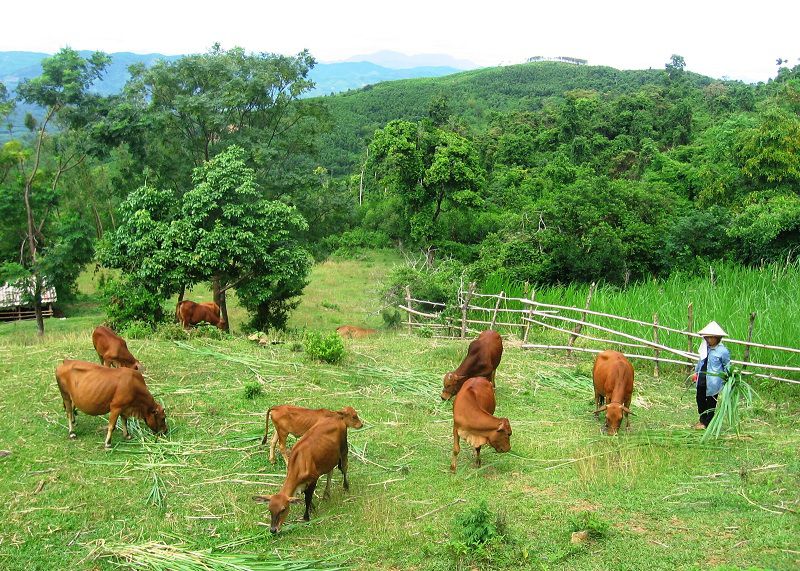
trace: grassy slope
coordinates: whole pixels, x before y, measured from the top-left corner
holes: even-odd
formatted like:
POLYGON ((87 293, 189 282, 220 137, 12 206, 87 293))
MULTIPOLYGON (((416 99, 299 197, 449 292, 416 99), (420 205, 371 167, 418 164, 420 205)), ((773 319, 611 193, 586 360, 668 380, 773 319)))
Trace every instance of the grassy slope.
MULTIPOLYGON (((685 428, 695 420, 693 394, 681 391, 679 371, 655 380, 645 371, 638 371, 632 431, 617 438, 604 438, 591 414, 590 362, 507 348, 498 376, 498 414, 512 419, 512 453, 501 455, 487 449, 480 471, 470 465, 471 452, 463 449, 456 477, 448 474, 452 414, 437 396, 441 374, 455 366, 465 351, 464 342, 431 340, 392 334, 348 342, 348 360, 340 367, 310 363, 287 344, 260 348, 240 339, 226 341, 192 340, 188 350, 168 341, 132 340, 129 347, 148 367, 148 384, 166 406, 172 435, 156 445, 150 436, 125 443, 115 433, 113 452, 102 450, 103 420, 78 415, 78 441, 70 442, 52 370, 65 356, 93 360, 87 322, 59 332, 53 320, 46 344, 31 344, 24 335, 0 335, 0 448, 13 452, 0 460, 0 569, 111 568, 110 563, 90 556, 104 542, 185 541, 203 548, 242 539, 237 550, 297 557, 332 557, 357 569, 460 569, 447 548, 455 515, 482 498, 506 518, 513 540, 492 550, 492 563, 479 568, 584 569, 698 569, 725 563, 785 569, 796 568, 800 468, 797 400, 776 404, 766 397, 744 427, 748 438, 701 448, 697 434, 685 428), (251 503, 250 495, 278 489, 283 466, 270 466, 258 444, 267 407, 280 402, 336 408, 353 404, 369 426, 350 433, 351 492, 344 493, 336 471, 331 500, 319 501, 310 525, 297 522, 303 511, 295 506, 281 535, 272 538, 263 523, 270 521, 264 506, 251 503), (576 547, 569 546, 570 518, 588 509, 613 525, 608 538, 576 547), (147 504, 156 465, 167 495, 164 510, 147 504), (245 383, 262 382, 265 393, 251 402, 243 397, 245 383), (195 352, 210 349, 245 360, 237 362, 195 352)), ((329 328, 341 321, 376 325, 378 320, 359 309, 372 284, 392 261, 380 257, 366 263, 330 263, 316 268, 305 300, 292 323, 329 328), (322 300, 340 306, 329 314, 318 308, 322 300)))

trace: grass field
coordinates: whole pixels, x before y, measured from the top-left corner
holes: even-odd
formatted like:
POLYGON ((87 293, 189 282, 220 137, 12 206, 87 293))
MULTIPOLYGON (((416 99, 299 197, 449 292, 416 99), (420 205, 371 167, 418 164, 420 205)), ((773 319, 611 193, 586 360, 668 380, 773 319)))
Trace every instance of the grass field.
MULTIPOLYGON (((167 410, 170 435, 157 441, 147 432, 126 443, 116 431, 111 452, 103 450, 104 419, 78 415, 77 441, 68 441, 65 417, 52 372, 62 358, 96 359, 88 333, 101 318, 85 300, 78 317, 49 321, 46 341, 37 343, 30 324, 0 326, 0 449, 11 453, 0 458, 0 569, 113 569, 121 547, 156 541, 195 548, 296 559, 319 559, 348 568, 389 570, 502 569, 797 569, 800 564, 800 423, 797 394, 775 400, 767 392, 747 413, 742 438, 702 445, 698 433, 687 429, 696 419, 694 394, 682 388, 683 371, 674 370, 653 380, 648 366, 637 372, 631 431, 606 438, 593 416, 589 357, 566 358, 507 346, 497 377, 497 416, 508 416, 514 429, 510 454, 484 450, 482 469, 472 467, 472 453, 463 445, 456 476, 449 474, 452 421, 450 406, 438 398, 442 374, 456 366, 466 350, 465 342, 426 339, 393 333, 348 342, 345 362, 338 366, 313 363, 291 342, 261 347, 242 339, 130 340, 129 347, 146 366, 148 385, 167 410), (280 535, 270 536, 268 511, 250 496, 277 490, 283 480, 283 464, 270 465, 260 443, 266 408, 280 402, 312 407, 355 406, 367 426, 349 432, 351 490, 346 494, 335 470, 331 500, 318 499, 310 524, 301 522, 302 506, 294 506, 280 535), (483 501, 501 518, 506 534, 481 552, 456 548, 454 519, 483 501), (601 536, 575 545, 569 541, 576 522, 588 514, 609 527, 601 536), (262 395, 245 399, 246 387, 258 382, 262 395)), ((338 323, 379 326, 378 304, 371 292, 396 257, 382 253, 358 262, 330 262, 316 267, 307 294, 290 324, 330 331, 338 323)))

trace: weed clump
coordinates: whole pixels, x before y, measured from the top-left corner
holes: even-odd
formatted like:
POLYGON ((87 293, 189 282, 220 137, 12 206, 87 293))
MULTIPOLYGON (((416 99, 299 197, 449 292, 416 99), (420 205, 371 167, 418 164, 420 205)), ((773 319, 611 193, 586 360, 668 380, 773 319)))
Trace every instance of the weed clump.
POLYGON ((489 559, 491 549, 504 543, 507 537, 507 528, 504 518, 489 509, 484 499, 476 506, 468 509, 454 519, 454 525, 455 531, 453 539, 447 545, 458 559, 481 560, 489 559))
POLYGON ((256 381, 252 381, 245 384, 244 389, 244 395, 245 399, 252 400, 261 395, 263 391, 261 384, 256 381))
POLYGON ((127 322, 120 332, 123 337, 127 339, 143 339, 151 336, 153 332, 152 326, 147 322, 140 320, 133 320, 128 322, 127 322))
POLYGON ((336 332, 325 335, 317 331, 308 331, 305 336, 303 343, 305 351, 312 359, 333 364, 338 364, 344 359, 345 353, 344 345, 340 336, 336 332))
POLYGON ((571 532, 576 533, 585 531, 588 535, 588 539, 595 540, 599 540, 604 538, 609 534, 610 524, 595 513, 590 511, 584 511, 570 518, 570 526, 571 532))

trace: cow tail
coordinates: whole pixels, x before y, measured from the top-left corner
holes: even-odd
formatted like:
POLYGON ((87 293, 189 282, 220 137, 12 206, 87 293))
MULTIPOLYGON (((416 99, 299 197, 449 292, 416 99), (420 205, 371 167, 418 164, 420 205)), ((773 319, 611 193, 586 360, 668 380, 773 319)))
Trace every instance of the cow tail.
POLYGON ((266 444, 268 440, 268 435, 270 419, 271 412, 272 408, 270 407, 267 412, 266 417, 265 435, 262 439, 261 444, 262 446, 266 444))

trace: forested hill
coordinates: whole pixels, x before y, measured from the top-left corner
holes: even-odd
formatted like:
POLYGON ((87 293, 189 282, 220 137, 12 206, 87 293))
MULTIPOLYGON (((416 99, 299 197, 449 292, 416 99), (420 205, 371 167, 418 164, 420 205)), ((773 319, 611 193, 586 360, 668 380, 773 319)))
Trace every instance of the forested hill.
MULTIPOLYGON (((427 116, 433 102, 444 97, 447 101, 448 112, 474 131, 483 130, 496 113, 539 111, 551 98, 563 98, 565 93, 577 90, 593 91, 611 97, 635 93, 646 86, 664 87, 665 70, 622 70, 601 66, 580 66, 554 62, 538 62, 519 65, 478 69, 445 76, 385 82, 323 98, 334 119, 334 131, 323 138, 322 163, 334 174, 350 174, 366 149, 366 138, 391 120, 400 119, 415 121, 427 116)), ((711 78, 685 71, 684 76, 693 88, 700 89, 717 81, 711 78)), ((733 85, 745 86, 738 82, 724 82, 733 85)))

